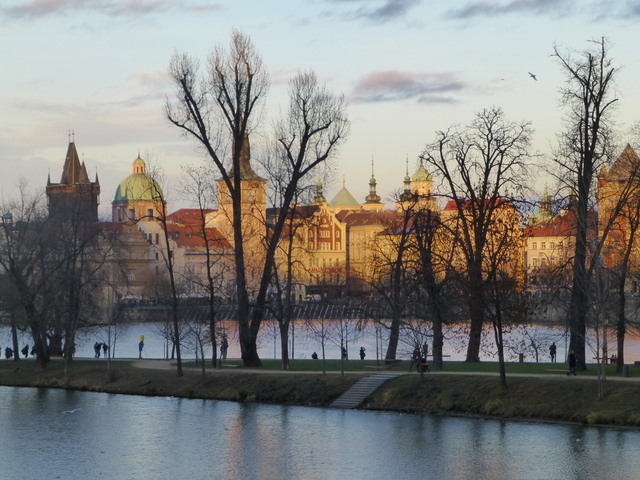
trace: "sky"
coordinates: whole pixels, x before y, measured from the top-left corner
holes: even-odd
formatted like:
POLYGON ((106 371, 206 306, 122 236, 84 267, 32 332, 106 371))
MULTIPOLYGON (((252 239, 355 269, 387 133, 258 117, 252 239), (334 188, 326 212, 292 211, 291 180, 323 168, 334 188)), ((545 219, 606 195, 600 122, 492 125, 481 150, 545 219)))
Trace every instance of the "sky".
MULTIPOLYGON (((579 52, 591 46, 590 40, 606 37, 615 66, 620 67, 615 87, 617 99, 616 120, 622 143, 634 140, 625 133, 640 119, 636 109, 640 104, 639 0, 217 0, 3 0, 0 5, 0 195, 3 201, 16 197, 19 183, 25 179, 32 190, 43 191, 49 174, 53 183, 60 182, 70 131, 91 178, 98 174, 101 186, 101 214, 108 214, 117 185, 131 173, 131 164, 139 153, 150 156, 166 172, 163 185, 172 209, 190 206, 181 198, 177 181, 183 165, 198 165, 202 160, 193 142, 186 139, 162 115, 164 100, 173 94, 166 70, 173 52, 183 51, 204 62, 215 45, 228 46, 232 28, 249 35, 271 76, 263 134, 268 135, 271 120, 285 105, 287 82, 299 71, 313 70, 330 91, 347 96, 351 134, 336 156, 334 181, 324 188, 329 200, 343 184, 361 202, 367 194, 373 159, 379 195, 388 203, 402 186, 407 158, 411 174, 418 167, 418 156, 439 130, 471 122, 475 114, 486 107, 501 107, 510 121, 530 121, 535 131, 531 151, 549 156, 563 118, 559 92, 565 81, 557 61, 552 55, 554 46, 579 52)), ((536 188, 543 189, 544 177, 538 175, 536 188)))

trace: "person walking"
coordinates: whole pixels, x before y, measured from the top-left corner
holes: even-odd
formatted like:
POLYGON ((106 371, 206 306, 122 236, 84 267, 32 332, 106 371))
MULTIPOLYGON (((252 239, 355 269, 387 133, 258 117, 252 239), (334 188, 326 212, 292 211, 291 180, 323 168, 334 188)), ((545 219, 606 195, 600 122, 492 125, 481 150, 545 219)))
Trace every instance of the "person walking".
POLYGON ((569 370, 567 373, 567 377, 568 376, 572 374, 575 376, 577 375, 576 370, 576 357, 573 350, 571 350, 568 356, 569 370))
POLYGON ((361 360, 364 360, 366 355, 365 350, 366 350, 365 347, 361 347, 359 352, 361 360))
POLYGON ((553 342, 549 349, 551 360, 552 364, 556 362, 556 356, 557 348, 555 344, 555 342, 553 342))

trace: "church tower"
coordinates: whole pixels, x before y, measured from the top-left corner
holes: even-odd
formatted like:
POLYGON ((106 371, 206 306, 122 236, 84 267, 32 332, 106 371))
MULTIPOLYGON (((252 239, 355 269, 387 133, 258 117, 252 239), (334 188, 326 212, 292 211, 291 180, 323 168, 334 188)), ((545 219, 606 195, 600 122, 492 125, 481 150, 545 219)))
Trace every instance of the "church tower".
MULTIPOLYGON (((246 136, 240 154, 239 166, 241 199, 241 223, 245 263, 247 280, 250 290, 256 290, 259 284, 262 263, 264 258, 264 238, 266 234, 266 185, 267 181, 255 173, 250 162, 250 149, 248 136, 246 136)), ((214 221, 214 225, 232 246, 234 243, 233 202, 230 191, 224 179, 218 179, 218 213, 214 221)), ((229 174, 233 183, 234 172, 233 168, 229 174)))
POLYGON ((89 180, 85 164, 80 162, 72 133, 69 133, 69 143, 62 175, 60 183, 56 184, 52 183, 49 175, 47 182, 46 191, 48 202, 49 218, 58 221, 64 221, 68 219, 78 219, 83 221, 98 222, 98 211, 100 188, 97 173, 94 183, 89 180))
POLYGON ((372 174, 371 178, 369 182, 369 195, 365 197, 365 203, 361 205, 363 209, 369 211, 383 211, 384 206, 381 202, 381 197, 377 193, 376 189, 377 185, 374 172, 374 162, 372 158, 372 174))

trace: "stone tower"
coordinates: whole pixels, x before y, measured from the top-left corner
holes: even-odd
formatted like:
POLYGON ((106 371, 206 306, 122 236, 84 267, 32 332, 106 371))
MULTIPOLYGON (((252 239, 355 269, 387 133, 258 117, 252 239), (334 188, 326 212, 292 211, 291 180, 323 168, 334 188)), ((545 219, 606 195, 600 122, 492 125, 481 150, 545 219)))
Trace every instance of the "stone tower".
POLYGON ((60 184, 52 183, 49 175, 46 188, 48 203, 49 218, 54 220, 63 221, 75 218, 82 221, 97 222, 100 188, 97 173, 94 183, 89 180, 85 164, 80 162, 73 137, 71 134, 60 184))

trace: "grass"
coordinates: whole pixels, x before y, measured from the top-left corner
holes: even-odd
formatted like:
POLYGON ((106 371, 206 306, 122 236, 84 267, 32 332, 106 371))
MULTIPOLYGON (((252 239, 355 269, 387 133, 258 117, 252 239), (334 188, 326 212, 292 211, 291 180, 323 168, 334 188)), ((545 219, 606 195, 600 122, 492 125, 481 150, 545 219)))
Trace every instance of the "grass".
MULTIPOLYGON (((536 363, 507 363, 507 389, 500 388, 499 377, 473 374, 498 372, 498 364, 494 362, 469 363, 461 362, 445 362, 443 375, 403 375, 387 382, 365 401, 363 408, 409 412, 458 414, 560 421, 640 427, 640 382, 606 381, 604 400, 597 400, 596 366, 592 365, 576 378, 561 374, 543 377, 517 377, 508 375, 516 373, 538 374, 549 368, 564 369, 564 364, 536 363), (468 372, 470 375, 446 375, 447 372, 468 372)), ((204 377, 193 362, 185 362, 185 376, 177 377, 175 370, 145 369, 132 366, 135 360, 120 360, 112 362, 112 369, 107 370, 107 361, 90 359, 73 361, 65 375, 62 360, 53 360, 45 370, 39 369, 34 361, 30 359, 15 363, 11 361, 0 361, 0 385, 58 388, 136 395, 163 396, 316 406, 328 406, 359 379, 364 372, 370 374, 376 371, 364 367, 377 365, 375 360, 368 361, 353 360, 342 363, 338 360, 327 361, 328 376, 321 373, 322 361, 293 360, 291 373, 280 374, 280 361, 264 360, 264 366, 257 371, 240 367, 217 370, 208 367, 204 377), (345 375, 339 375, 341 366, 345 366, 345 375)), ((409 362, 388 369, 402 373, 408 372, 409 362)), ((640 376, 640 367, 629 366, 630 376, 640 376)), ((613 365, 606 365, 608 377, 615 377, 613 365)), ((239 360, 227 360, 224 365, 240 365, 239 360)))
MULTIPOLYGON (((399 365, 391 366, 385 365, 384 361, 377 362, 373 360, 351 360, 343 362, 331 359, 326 361, 326 372, 340 372, 342 367, 347 372, 353 373, 372 372, 376 371, 378 366, 382 367, 382 371, 388 370, 402 372, 409 372, 410 360, 403 360, 399 365)), ((563 363, 506 363, 506 374, 548 374, 547 370, 568 370, 567 364, 563 363)), ((481 362, 473 363, 450 361, 443 364, 443 372, 495 373, 499 372, 499 362, 481 362)), ((311 372, 322 372, 322 360, 297 359, 290 362, 290 371, 311 372)), ((263 360, 261 370, 281 370, 281 360, 263 360)), ((598 365, 588 363, 586 372, 581 372, 580 375, 597 376, 598 365)), ((628 365, 628 377, 640 377, 640 366, 628 365)), ((237 368, 243 368, 241 359, 228 359, 222 363, 226 366, 233 366, 237 368)), ((620 376, 616 371, 616 365, 606 365, 605 370, 607 377, 615 377, 620 376)), ((196 362, 184 362, 185 367, 197 367, 196 362)), ((212 368, 209 361, 206 369, 212 368)))

